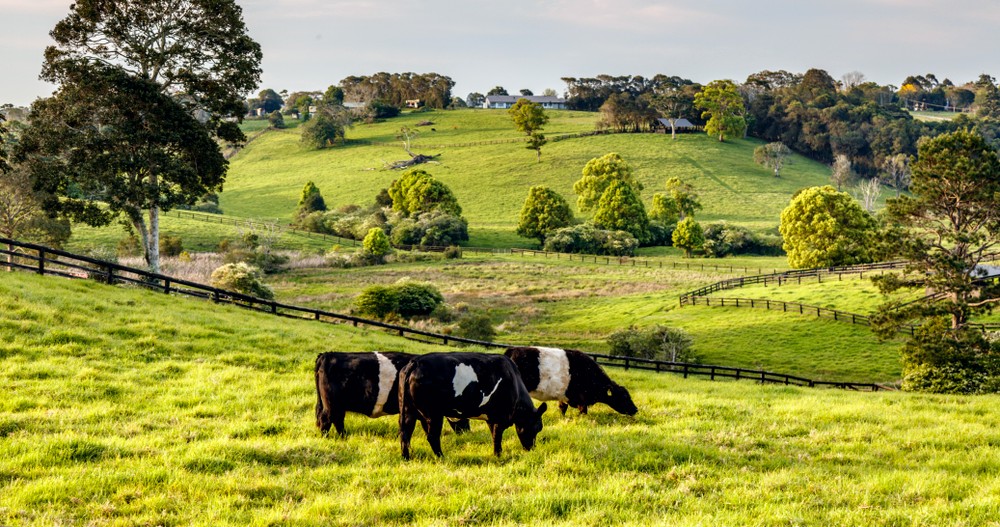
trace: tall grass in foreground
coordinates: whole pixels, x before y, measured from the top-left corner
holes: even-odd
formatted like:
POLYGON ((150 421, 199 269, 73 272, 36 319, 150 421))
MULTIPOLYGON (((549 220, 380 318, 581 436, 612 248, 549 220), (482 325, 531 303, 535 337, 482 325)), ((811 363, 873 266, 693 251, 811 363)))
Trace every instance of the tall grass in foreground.
POLYGON ((415 460, 401 462, 394 419, 348 418, 348 439, 320 438, 313 422, 312 362, 318 350, 435 349, 379 333, 277 318, 195 300, 21 273, 0 275, 0 460, 0 524, 11 525, 559 525, 995 525, 1000 513, 1000 420, 997 397, 951 397, 890 393, 863 393, 690 380, 671 375, 609 370, 612 376, 631 390, 641 413, 630 419, 599 405, 588 415, 548 413, 537 449, 525 453, 508 432, 502 459, 493 458, 486 427, 476 422, 470 435, 444 435, 445 459, 434 459, 421 431, 415 435, 415 460))

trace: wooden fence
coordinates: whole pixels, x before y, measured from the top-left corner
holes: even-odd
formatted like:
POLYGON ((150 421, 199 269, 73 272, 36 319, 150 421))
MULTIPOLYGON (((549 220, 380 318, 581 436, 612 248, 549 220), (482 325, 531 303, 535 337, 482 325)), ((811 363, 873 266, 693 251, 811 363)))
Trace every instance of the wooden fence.
POLYGON ((804 278, 815 278, 821 282, 824 276, 835 276, 841 281, 844 275, 859 275, 862 279, 865 273, 873 274, 903 268, 907 262, 902 261, 880 263, 849 266, 791 270, 751 276, 746 276, 723 280, 680 295, 680 306, 692 303, 694 298, 701 297, 720 291, 739 288, 749 285, 761 284, 765 286, 792 283, 800 284, 804 278))
MULTIPOLYGON (((128 284, 168 294, 186 295, 286 317, 312 320, 329 323, 349 323, 356 327, 362 325, 380 328, 400 336, 431 343, 477 345, 489 348, 505 348, 513 345, 446 335, 349 315, 292 305, 242 294, 172 277, 47 247, 0 237, 0 253, 3 257, 0 267, 10 271, 16 270, 81 279, 89 278, 109 284, 128 284)), ((742 379, 761 382, 814 387, 823 386, 872 391, 892 388, 872 383, 817 381, 779 373, 730 367, 654 360, 596 354, 589 354, 600 363, 609 366, 681 374, 706 376, 713 380, 720 378, 742 379)))

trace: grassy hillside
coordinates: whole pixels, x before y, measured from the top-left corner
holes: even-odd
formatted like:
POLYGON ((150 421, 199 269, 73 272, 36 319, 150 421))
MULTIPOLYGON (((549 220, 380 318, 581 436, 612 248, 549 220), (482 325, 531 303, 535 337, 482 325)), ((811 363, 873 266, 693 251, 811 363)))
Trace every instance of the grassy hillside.
MULTIPOLYGON (((423 167, 450 186, 457 195, 475 237, 511 233, 530 185, 547 184, 575 204, 572 187, 589 159, 617 151, 633 166, 638 179, 644 183, 643 200, 649 205, 668 177, 677 176, 696 186, 705 207, 698 217, 702 221, 726 220, 759 229, 776 228, 780 212, 798 188, 828 183, 829 172, 826 166, 797 156, 776 179, 769 170, 753 163, 752 151, 759 143, 750 139, 720 143, 704 134, 681 134, 676 141, 663 134, 620 134, 572 139, 548 144, 543 148, 541 163, 520 143, 468 146, 446 146, 475 141, 519 138, 504 110, 455 110, 410 114, 373 125, 358 125, 348 132, 348 138, 392 142, 402 125, 422 130, 412 149, 424 154, 441 154, 437 163, 423 167), (431 120, 434 126, 415 127, 422 120, 431 120)), ((268 132, 253 142, 233 160, 220 206, 228 213, 241 216, 290 218, 305 182, 314 181, 322 191, 328 205, 334 207, 350 203, 369 204, 380 189, 388 186, 400 172, 383 170, 383 162, 408 158, 401 146, 372 146, 356 144, 322 150, 310 150, 300 144, 297 130, 268 132)), ((552 111, 553 118, 544 130, 548 136, 592 130, 598 115, 584 112, 552 111)), ((507 235, 501 239, 507 244, 520 241, 507 235)))
MULTIPOLYGON (((354 297, 371 284, 389 284, 405 278, 435 283, 451 306, 488 311, 499 331, 496 339, 503 342, 571 347, 591 351, 606 351, 608 334, 630 326, 645 327, 660 324, 684 329, 694 337, 696 354, 704 363, 767 369, 818 379, 863 382, 887 382, 899 379, 898 341, 878 342, 869 328, 794 314, 746 309, 679 306, 678 297, 681 293, 734 275, 712 270, 671 268, 678 260, 662 259, 665 268, 636 268, 629 266, 583 264, 571 261, 515 256, 485 258, 467 254, 462 260, 391 265, 357 269, 299 269, 277 276, 273 284, 279 297, 287 302, 343 312, 350 311, 354 297)), ((838 309, 866 313, 877 294, 866 289, 864 282, 856 295, 840 287, 838 309)), ((801 289, 808 300, 822 305, 830 289, 818 291, 807 283, 801 289)), ((738 290, 725 293, 729 296, 749 296, 768 292, 738 290)), ((789 284, 780 290, 788 296, 800 289, 789 284)))
POLYGON ((892 393, 863 393, 683 379, 669 374, 609 371, 631 391, 641 413, 631 419, 597 405, 589 415, 547 413, 537 449, 524 453, 508 431, 503 458, 493 459, 486 427, 476 422, 468 436, 443 436, 444 460, 434 459, 421 431, 414 434, 414 461, 401 462, 394 419, 348 418, 348 439, 320 438, 313 422, 312 363, 317 350, 432 349, 379 333, 286 319, 147 292, 13 272, 0 280, 0 384, 6 390, 0 400, 0 524, 24 526, 75 525, 467 525, 754 525, 937 526, 988 525, 1000 515, 1000 421, 997 396, 949 397, 892 393))

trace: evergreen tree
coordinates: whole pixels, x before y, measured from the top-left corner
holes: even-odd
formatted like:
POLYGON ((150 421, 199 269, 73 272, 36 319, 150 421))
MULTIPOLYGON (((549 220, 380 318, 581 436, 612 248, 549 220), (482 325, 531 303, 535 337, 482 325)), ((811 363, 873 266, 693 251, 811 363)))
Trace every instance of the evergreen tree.
POLYGON ((642 243, 649 239, 649 222, 644 205, 630 185, 623 180, 613 180, 602 195, 597 207, 593 222, 596 227, 607 230, 619 230, 629 232, 642 243))
POLYGON ((532 186, 521 210, 516 232, 519 236, 538 239, 543 246, 546 237, 551 231, 573 224, 573 215, 567 202, 562 196, 545 186, 532 186))

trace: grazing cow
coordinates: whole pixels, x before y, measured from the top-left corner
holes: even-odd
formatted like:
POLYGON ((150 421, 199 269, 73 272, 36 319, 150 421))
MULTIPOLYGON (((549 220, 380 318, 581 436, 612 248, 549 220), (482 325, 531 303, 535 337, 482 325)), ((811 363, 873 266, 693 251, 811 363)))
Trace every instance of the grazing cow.
MULTIPOLYGON (((340 436, 345 436, 344 420, 346 411, 373 417, 399 414, 398 373, 415 355, 398 352, 364 352, 358 353, 328 352, 317 355, 315 367, 315 378, 317 394, 316 422, 322 433, 327 434, 332 424, 340 436)), ((450 422, 456 433, 469 429, 468 421, 460 422, 450 422)))
POLYGON ((638 411, 627 390, 610 379, 600 366, 588 355, 579 351, 540 347, 513 347, 506 350, 505 354, 517 365, 524 383, 533 398, 542 401, 557 400, 563 416, 570 405, 576 408, 582 413, 586 415, 588 407, 597 403, 603 403, 620 413, 632 416, 638 411))
POLYGON ((542 428, 542 415, 547 408, 544 402, 536 410, 513 362, 503 355, 455 352, 451 353, 433 353, 416 357, 400 371, 399 378, 400 437, 403 459, 410 459, 410 442, 416 423, 420 422, 435 455, 442 457, 440 435, 444 418, 470 419, 485 419, 491 431, 495 455, 500 457, 502 450, 502 433, 513 424, 524 450, 531 450, 536 437, 542 428))

